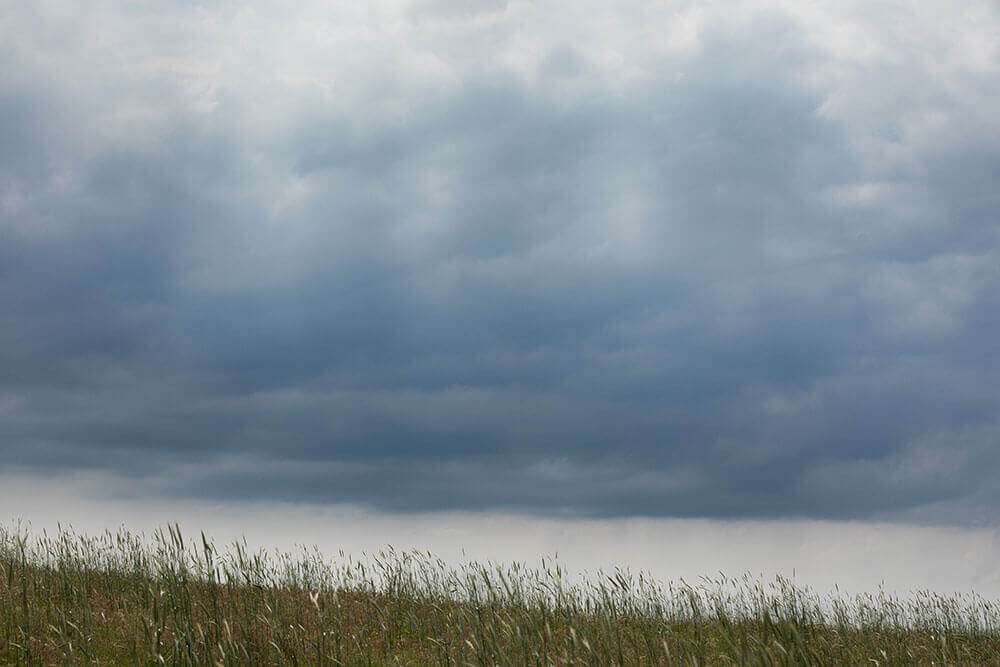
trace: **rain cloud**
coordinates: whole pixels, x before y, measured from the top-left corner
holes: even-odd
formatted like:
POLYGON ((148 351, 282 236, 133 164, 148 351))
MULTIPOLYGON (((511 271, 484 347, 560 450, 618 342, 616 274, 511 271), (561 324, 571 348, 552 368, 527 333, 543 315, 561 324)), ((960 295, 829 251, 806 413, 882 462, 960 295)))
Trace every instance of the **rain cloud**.
POLYGON ((900 518, 971 523, 993 520, 1000 508, 1000 344, 1000 60, 996 3, 978 2, 955 14, 946 3, 571 3, 452 0, 356 3, 104 2, 87 5, 58 1, 14 4, 0 24, 0 329, 0 456, 7 470, 92 470, 127 477, 154 496, 350 503, 397 511, 494 510, 573 516, 900 518))

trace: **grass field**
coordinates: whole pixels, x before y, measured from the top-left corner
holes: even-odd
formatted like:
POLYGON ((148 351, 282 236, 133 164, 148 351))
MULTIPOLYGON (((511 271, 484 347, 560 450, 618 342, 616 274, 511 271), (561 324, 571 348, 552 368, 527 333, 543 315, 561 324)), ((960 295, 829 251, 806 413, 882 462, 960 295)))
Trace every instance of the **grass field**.
POLYGON ((340 553, 331 558, 305 548, 299 553, 252 552, 240 543, 220 549, 202 535, 191 541, 174 527, 147 537, 123 531, 90 537, 64 531, 50 535, 12 526, 0 529, 0 664, 531 664, 714 664, 1000 664, 1000 605, 974 595, 947 598, 926 591, 902 598, 876 593, 860 596, 820 595, 782 578, 771 581, 718 576, 691 583, 662 583, 618 570, 571 583, 558 563, 544 560, 539 567, 470 563, 455 569, 426 553, 388 551, 359 560, 340 553))

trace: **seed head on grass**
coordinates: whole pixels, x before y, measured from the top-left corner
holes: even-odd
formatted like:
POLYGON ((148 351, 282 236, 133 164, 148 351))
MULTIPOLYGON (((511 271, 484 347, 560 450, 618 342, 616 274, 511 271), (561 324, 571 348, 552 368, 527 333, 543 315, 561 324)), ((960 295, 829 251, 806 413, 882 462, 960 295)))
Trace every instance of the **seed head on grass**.
POLYGON ((283 662, 315 664, 431 663, 436 664, 614 664, 811 662, 903 664, 1000 662, 1000 605, 975 595, 944 596, 924 590, 900 599, 881 590, 858 596, 822 596, 783 577, 768 582, 748 575, 663 583, 621 568, 574 581, 558 561, 546 558, 536 569, 522 564, 470 563, 454 568, 428 553, 386 549, 373 556, 327 558, 313 548, 289 553, 251 551, 244 540, 220 549, 205 535, 191 542, 175 524, 148 537, 122 530, 92 538, 61 528, 53 535, 34 535, 22 524, 0 528, 0 663, 62 663, 131 661, 161 664, 259 664, 283 662))

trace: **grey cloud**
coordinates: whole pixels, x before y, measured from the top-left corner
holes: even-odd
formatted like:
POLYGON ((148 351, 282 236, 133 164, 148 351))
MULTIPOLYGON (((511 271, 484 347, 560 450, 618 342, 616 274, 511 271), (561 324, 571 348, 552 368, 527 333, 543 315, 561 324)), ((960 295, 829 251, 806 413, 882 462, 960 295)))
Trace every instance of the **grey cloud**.
POLYGON ((204 107, 169 103, 112 139, 91 136, 97 99, 67 117, 64 81, 43 79, 32 91, 2 89, 4 220, 0 225, 0 393, 4 407, 0 448, 10 465, 123 470, 167 496, 265 497, 293 501, 360 502, 391 509, 510 508, 528 512, 602 515, 855 517, 984 514, 996 505, 982 470, 994 470, 997 293, 996 198, 989 186, 999 158, 991 140, 915 139, 903 129, 876 140, 848 114, 829 112, 833 91, 804 75, 852 68, 807 40, 799 22, 774 16, 716 21, 700 32, 697 50, 649 59, 642 82, 615 92, 597 76, 601 54, 561 42, 545 45, 534 80, 511 71, 474 69, 455 84, 400 89, 405 105, 376 93, 365 106, 272 80, 252 91, 230 83, 204 107), (569 103, 552 88, 555 80, 594 87, 569 103), (936 478, 928 472, 953 449, 962 461, 936 478), (892 164, 867 149, 891 153, 899 143, 908 158, 892 164))

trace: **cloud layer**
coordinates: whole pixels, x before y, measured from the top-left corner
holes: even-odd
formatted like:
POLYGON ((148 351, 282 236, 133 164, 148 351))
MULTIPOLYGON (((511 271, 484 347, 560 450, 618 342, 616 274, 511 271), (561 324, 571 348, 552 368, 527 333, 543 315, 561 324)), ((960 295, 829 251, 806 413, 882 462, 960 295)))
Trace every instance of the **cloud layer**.
POLYGON ((991 519, 1000 505, 993 481, 999 471, 1000 294, 1000 69, 997 7, 983 1, 956 15, 945 4, 657 3, 551 3, 439 0, 344 7, 308 1, 291 10, 279 3, 32 3, 7 12, 0 26, 0 150, 0 457, 10 469, 97 469, 132 476, 148 494, 361 503, 392 510, 493 509, 576 515, 899 517, 967 522, 991 519))

